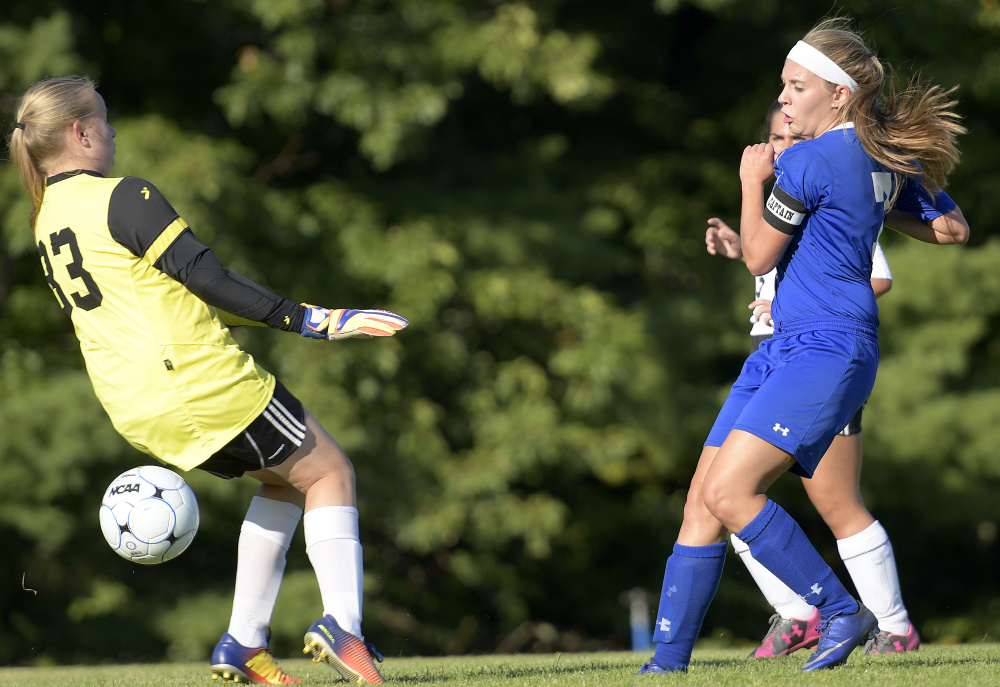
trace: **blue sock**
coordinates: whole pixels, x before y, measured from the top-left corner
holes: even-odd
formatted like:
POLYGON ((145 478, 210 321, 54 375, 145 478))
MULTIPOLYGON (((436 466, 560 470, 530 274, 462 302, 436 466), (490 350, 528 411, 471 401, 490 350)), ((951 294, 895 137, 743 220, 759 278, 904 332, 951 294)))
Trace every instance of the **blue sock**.
POLYGON ((704 546, 690 547, 674 543, 673 553, 667 561, 657 617, 655 623, 653 637, 656 647, 651 663, 665 669, 673 671, 686 669, 708 607, 716 592, 721 578, 728 542, 704 546))
POLYGON ((807 602, 817 607, 822 617, 828 619, 836 615, 848 615, 856 613, 859 608, 858 603, 847 591, 830 567, 814 548, 800 527, 782 508, 769 499, 761 512, 744 528, 736 536, 747 544, 754 558, 775 575, 807 602))

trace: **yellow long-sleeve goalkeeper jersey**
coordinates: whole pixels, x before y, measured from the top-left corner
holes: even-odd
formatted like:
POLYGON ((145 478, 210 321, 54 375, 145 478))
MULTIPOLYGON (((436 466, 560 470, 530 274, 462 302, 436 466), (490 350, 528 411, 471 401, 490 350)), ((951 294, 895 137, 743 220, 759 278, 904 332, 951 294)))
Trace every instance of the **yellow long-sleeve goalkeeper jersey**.
POLYGON ((51 177, 35 225, 35 235, 46 278, 62 308, 70 315, 97 396, 119 432, 135 447, 185 471, 197 466, 243 430, 269 404, 275 379, 236 344, 223 320, 228 314, 215 309, 155 264, 183 233, 191 234, 183 220, 151 183, 134 177, 107 178, 85 171, 51 177))

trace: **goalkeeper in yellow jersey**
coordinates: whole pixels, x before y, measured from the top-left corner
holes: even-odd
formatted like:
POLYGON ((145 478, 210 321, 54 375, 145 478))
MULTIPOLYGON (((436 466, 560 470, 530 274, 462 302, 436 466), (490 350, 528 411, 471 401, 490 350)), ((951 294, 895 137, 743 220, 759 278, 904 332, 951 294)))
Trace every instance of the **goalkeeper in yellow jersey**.
POLYGON ((226 479, 247 475, 261 482, 241 528, 233 609, 229 626, 211 656, 213 678, 269 684, 300 683, 276 664, 267 647, 267 631, 285 567, 287 551, 300 519, 304 521, 307 551, 319 582, 325 614, 305 632, 305 649, 353 682, 381 684, 377 651, 363 640, 361 629, 362 563, 353 465, 335 441, 293 395, 234 341, 226 325, 257 324, 320 339, 390 336, 408 324, 402 317, 384 310, 325 309, 290 301, 226 269, 149 181, 133 177, 113 177, 116 132, 108 122, 105 102, 87 77, 54 78, 35 84, 21 97, 9 150, 32 205, 30 218, 47 282, 74 326, 94 389, 116 428, 135 447, 183 471, 198 468, 226 479))

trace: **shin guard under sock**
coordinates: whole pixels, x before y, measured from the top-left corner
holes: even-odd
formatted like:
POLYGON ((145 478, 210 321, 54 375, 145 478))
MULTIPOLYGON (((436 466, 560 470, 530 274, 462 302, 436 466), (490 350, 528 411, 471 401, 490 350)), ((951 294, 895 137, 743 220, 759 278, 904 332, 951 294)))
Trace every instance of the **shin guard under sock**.
POLYGON ((800 527, 782 508, 769 499, 764 508, 737 536, 750 547, 753 557, 798 594, 804 600, 818 608, 821 616, 826 619, 839 615, 851 615, 859 610, 858 602, 850 595, 829 566, 812 545, 800 527))
POLYGON ((705 615, 718 587, 721 578, 728 542, 704 546, 692 547, 674 543, 673 553, 667 561, 657 617, 655 623, 653 637, 656 647, 652 663, 666 670, 675 671, 686 670, 705 615))

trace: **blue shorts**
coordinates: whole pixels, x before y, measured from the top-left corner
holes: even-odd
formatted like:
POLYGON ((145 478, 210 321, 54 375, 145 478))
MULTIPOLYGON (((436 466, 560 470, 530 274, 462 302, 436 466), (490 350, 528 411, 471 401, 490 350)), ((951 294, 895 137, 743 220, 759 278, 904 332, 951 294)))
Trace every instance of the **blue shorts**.
POLYGON ((879 359, 877 330, 861 323, 814 321, 778 332, 750 355, 729 394, 705 443, 706 446, 720 447, 733 429, 746 431, 793 455, 796 461, 791 471, 810 478, 833 439, 865 403, 873 388, 879 359))
MULTIPOLYGON (((862 429, 862 420, 864 405, 861 406, 849 422, 838 434, 840 436, 853 436, 861 433, 862 429)), ((754 349, 758 348, 761 343, 771 338, 771 334, 756 335, 752 335, 751 338, 754 349)))

